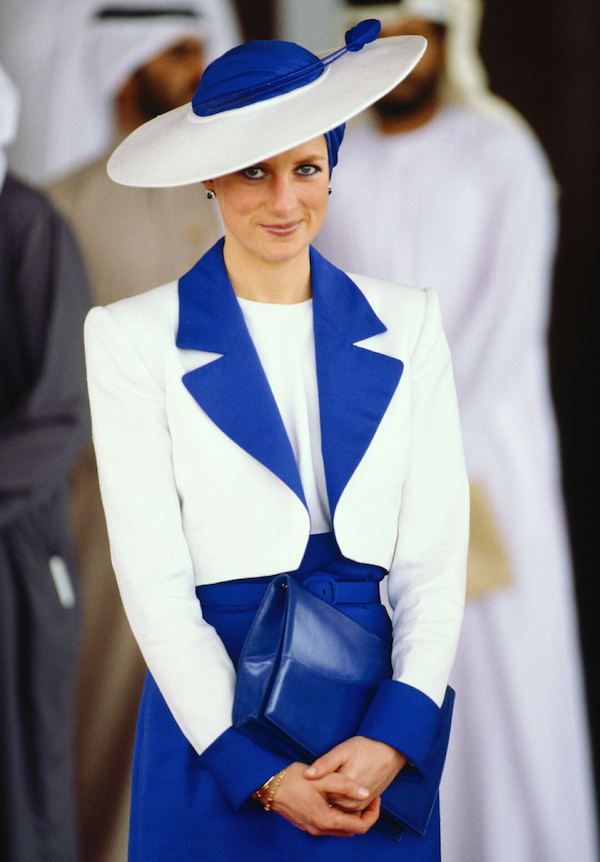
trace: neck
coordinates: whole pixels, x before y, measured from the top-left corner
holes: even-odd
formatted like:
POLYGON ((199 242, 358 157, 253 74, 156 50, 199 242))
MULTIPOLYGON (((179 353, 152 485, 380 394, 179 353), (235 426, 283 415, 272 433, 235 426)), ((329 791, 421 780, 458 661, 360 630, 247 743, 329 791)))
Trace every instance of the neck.
POLYGON ((282 304, 292 304, 309 300, 312 295, 309 254, 308 248, 295 258, 282 261, 270 261, 258 260, 244 249, 226 238, 224 248, 224 261, 233 289, 237 296, 258 302, 282 304))

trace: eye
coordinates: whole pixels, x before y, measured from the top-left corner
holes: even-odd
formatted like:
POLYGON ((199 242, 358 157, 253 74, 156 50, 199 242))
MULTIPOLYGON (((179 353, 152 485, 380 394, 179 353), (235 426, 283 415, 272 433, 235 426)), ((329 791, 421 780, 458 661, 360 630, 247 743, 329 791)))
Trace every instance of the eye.
POLYGON ((251 166, 241 171, 242 176, 248 179, 253 180, 261 179, 265 176, 265 172, 261 167, 257 166, 251 166))
POLYGON ((316 165, 312 164, 304 164, 297 167, 296 172, 301 176, 306 177, 313 176, 321 172, 321 168, 316 165))

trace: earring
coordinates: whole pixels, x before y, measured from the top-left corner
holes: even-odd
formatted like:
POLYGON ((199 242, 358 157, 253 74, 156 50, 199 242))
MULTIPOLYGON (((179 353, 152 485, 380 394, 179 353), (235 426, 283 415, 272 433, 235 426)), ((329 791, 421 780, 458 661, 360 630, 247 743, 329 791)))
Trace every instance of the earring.
POLYGON ((216 195, 213 191, 209 190, 207 191, 206 192, 206 196, 208 200, 212 200, 216 199, 216 195))
POLYGON ((328 189, 328 194, 331 195, 332 193, 332 189, 331 184, 328 189))

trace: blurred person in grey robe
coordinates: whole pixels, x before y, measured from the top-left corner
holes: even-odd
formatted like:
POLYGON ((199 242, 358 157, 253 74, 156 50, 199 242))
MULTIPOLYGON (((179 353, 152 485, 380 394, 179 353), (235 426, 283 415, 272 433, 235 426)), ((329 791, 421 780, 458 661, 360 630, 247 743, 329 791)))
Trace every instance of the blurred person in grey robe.
POLYGON ((3 693, 0 714, 0 855, 5 862, 74 862, 78 858, 73 789, 73 687, 78 652, 80 611, 67 512, 68 475, 88 437, 89 430, 83 359, 82 323, 89 304, 85 273, 72 234, 49 201, 6 171, 5 147, 15 132, 18 102, 16 90, 0 66, 0 579, 0 689, 3 693))
MULTIPOLYGON (((126 858, 130 794, 130 773, 134 732, 145 667, 124 615, 113 575, 93 451, 90 443, 74 475, 72 486, 72 511, 77 557, 82 579, 84 618, 82 653, 77 690, 77 778, 81 848, 85 862, 117 862, 126 858)), ((48 194, 72 226, 84 256, 94 303, 103 305, 180 277, 223 233, 218 208, 207 199, 202 185, 151 189, 120 186, 111 181, 105 172, 109 152, 49 187, 48 194)), ((212 0, 185 5, 129 0, 121 5, 93 9, 85 35, 87 64, 83 71, 95 84, 99 105, 111 109, 115 143, 145 120, 191 100, 206 62, 238 41, 239 31, 233 26, 227 33, 214 17, 212 0)))
POLYGON ((424 58, 404 83, 378 103, 367 119, 348 125, 343 159, 333 178, 329 214, 316 244, 325 255, 346 270, 437 290, 452 353, 467 465, 471 483, 471 537, 468 571, 468 592, 461 638, 451 679, 457 694, 451 739, 442 785, 442 854, 445 862, 591 862, 597 858, 594 792, 575 603, 559 466, 559 451, 550 393, 546 336, 557 222, 555 184, 546 158, 528 125, 512 108, 486 90, 484 70, 475 49, 481 7, 478 0, 398 0, 348 9, 354 19, 381 17, 384 34, 419 33, 429 39, 424 58))

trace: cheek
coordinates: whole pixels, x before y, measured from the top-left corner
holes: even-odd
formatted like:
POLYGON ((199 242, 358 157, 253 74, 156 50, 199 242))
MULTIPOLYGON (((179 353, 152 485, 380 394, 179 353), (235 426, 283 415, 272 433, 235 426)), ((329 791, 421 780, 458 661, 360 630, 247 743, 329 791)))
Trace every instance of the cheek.
POLYGON ((327 182, 312 193, 309 200, 307 200, 307 204, 314 213, 317 218, 323 219, 327 208, 329 182, 327 182))
POLYGON ((243 217, 252 213, 260 205, 258 190, 248 186, 224 182, 214 181, 214 187, 218 202, 220 202, 223 213, 227 212, 233 217, 243 217))
POLYGON ((254 203, 245 195, 241 194, 229 195, 221 189, 215 184, 215 191, 218 203, 225 226, 234 232, 241 230, 247 222, 249 217, 256 208, 254 203))

